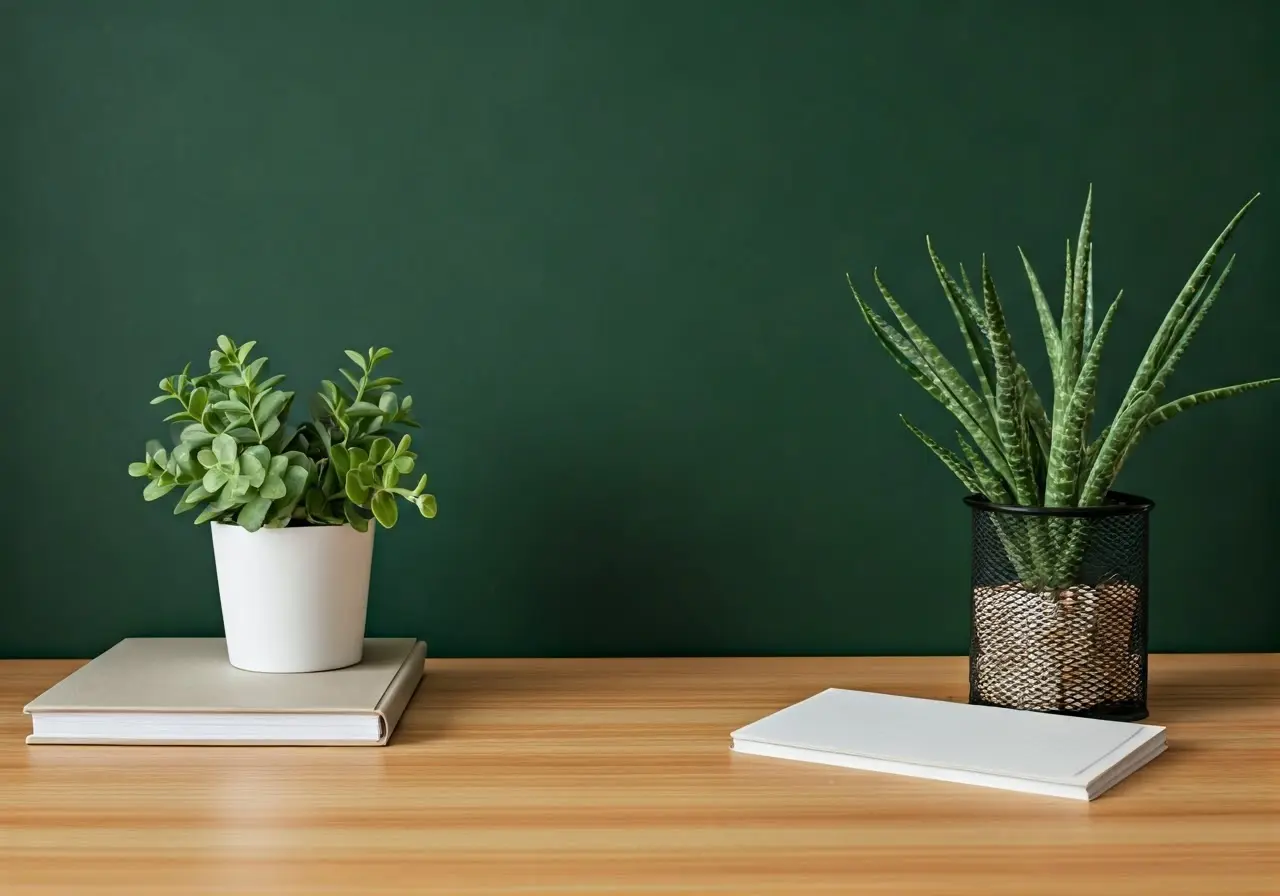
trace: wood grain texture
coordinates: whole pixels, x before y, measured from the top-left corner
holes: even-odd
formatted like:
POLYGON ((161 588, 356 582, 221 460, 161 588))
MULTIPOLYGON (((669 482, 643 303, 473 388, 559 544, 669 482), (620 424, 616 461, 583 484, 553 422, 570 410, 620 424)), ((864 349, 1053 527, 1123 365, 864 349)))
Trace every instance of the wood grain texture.
POLYGON ((1169 726, 1169 752, 1092 804, 731 754, 727 736, 732 729, 830 685, 957 700, 966 696, 965 658, 492 660, 427 660, 427 674, 392 741, 386 748, 27 747, 23 704, 78 665, 62 661, 0 662, 0 894, 344 893, 553 894, 1017 894, 1275 894, 1280 880, 1280 655, 1152 657, 1152 723, 1169 726))

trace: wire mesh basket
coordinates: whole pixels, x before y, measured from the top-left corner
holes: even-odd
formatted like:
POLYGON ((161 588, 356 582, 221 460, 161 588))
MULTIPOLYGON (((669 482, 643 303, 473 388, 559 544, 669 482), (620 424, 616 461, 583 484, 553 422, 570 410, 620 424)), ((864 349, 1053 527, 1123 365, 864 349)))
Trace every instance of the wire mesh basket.
POLYGON ((1085 508, 1027 508, 993 504, 974 494, 965 499, 972 512, 972 606, 970 656, 970 703, 1060 714, 1133 721, 1147 717, 1147 684, 1149 516, 1153 503, 1137 496, 1113 492, 1102 506, 1085 508))

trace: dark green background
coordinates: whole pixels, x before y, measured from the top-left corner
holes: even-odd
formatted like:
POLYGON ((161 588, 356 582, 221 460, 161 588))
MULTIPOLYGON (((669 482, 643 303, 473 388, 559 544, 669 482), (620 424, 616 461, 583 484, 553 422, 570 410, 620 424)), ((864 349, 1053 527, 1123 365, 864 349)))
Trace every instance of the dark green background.
MULTIPOLYGON (((112 3, 0 2, 0 294, 3 298, 4 539, 0 656, 86 656, 127 635, 221 634, 208 530, 143 499, 124 469, 163 428, 148 402, 160 377, 204 360, 217 333, 255 340, 296 389, 309 390, 343 361, 342 348, 388 343, 425 423, 417 444, 442 512, 378 534, 369 632, 423 635, 439 655, 962 653, 967 647, 968 520, 959 485, 899 424, 900 411, 947 440, 954 426, 883 354, 856 313, 844 275, 870 291, 874 265, 950 352, 961 348, 923 247, 928 232, 951 264, 988 254, 1034 372, 1045 365, 1015 246, 1022 244, 1054 287, 1090 181, 1095 185, 1097 281, 1102 294, 1127 289, 1103 374, 1104 416, 1111 412, 1159 318, 1215 233, 1255 190, 1265 194, 1234 244, 1241 254, 1231 283, 1172 386, 1179 392, 1280 373, 1280 143, 1276 3, 1104 3, 784 2, 112 3)), ((1274 555, 1280 510, 1280 392, 1262 392, 1187 414, 1144 443, 1120 484, 1154 498, 1151 632, 1154 650, 1280 650, 1280 608, 1274 555)))

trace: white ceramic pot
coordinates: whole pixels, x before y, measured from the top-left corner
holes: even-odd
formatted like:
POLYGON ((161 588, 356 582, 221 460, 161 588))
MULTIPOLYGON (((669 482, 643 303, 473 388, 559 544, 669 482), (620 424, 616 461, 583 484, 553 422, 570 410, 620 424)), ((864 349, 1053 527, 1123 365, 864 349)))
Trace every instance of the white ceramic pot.
POLYGON ((362 660, 375 525, 371 522, 366 532, 360 533, 348 525, 263 528, 252 533, 234 524, 211 523, 216 572, 230 664, 252 672, 293 673, 321 671, 354 665, 362 660))

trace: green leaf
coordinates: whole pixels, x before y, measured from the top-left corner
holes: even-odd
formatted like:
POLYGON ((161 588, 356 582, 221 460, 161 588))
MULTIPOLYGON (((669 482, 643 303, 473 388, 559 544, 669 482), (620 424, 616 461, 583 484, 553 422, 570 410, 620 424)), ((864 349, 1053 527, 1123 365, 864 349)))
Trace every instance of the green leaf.
POLYGON ((425 489, 428 482, 428 475, 423 474, 413 492, 414 496, 420 495, 425 489))
POLYGON ((403 384, 402 380, 395 377, 385 376, 387 377, 380 377, 370 380, 368 384, 368 388, 373 389, 386 388, 403 384))
POLYGON ((364 465, 369 462, 369 457, 366 450, 358 446, 354 446, 348 449, 348 454, 351 468, 357 468, 364 465))
POLYGON ((1142 393, 1129 407, 1118 414, 1109 431, 1082 489, 1078 507, 1097 506, 1105 497, 1113 483, 1133 432, 1154 406, 1154 397, 1149 393, 1142 393))
POLYGON ((231 373, 220 377, 217 382, 222 386, 232 388, 244 385, 244 378, 238 373, 231 373))
POLYGON ((258 443, 258 433, 253 429, 243 426, 237 426, 229 430, 226 434, 233 438, 235 442, 246 445, 258 443))
POLYGON ((1169 347, 1177 343, 1184 322, 1188 319, 1186 314, 1188 307, 1195 299, 1210 273, 1218 255, 1259 194, 1255 194, 1235 215, 1209 248, 1188 279, 1151 340, 1121 404, 1121 414, 1139 399, 1141 395, 1148 393, 1169 351, 1169 347))
POLYGON ((371 510, 380 525, 388 529, 394 527, 398 518, 398 506, 394 495, 386 491, 379 490, 374 494, 371 504, 371 510))
POLYGON ((199 525, 210 521, 217 518, 225 512, 225 508, 221 508, 215 505, 209 505, 194 519, 194 524, 199 525))
MULTIPOLYGON (((272 388, 285 380, 286 376, 283 374, 278 374, 270 377, 259 384, 259 388, 264 390, 272 388)), ((256 376, 257 371, 253 371, 255 376, 256 376)))
POLYGON ((322 397, 326 398, 331 406, 335 406, 338 402, 340 397, 340 392, 336 385, 331 380, 322 380, 322 397))
POLYGON ((212 496, 205 490, 201 484, 197 482, 189 485, 178 503, 174 507, 174 514, 178 515, 193 509, 199 504, 212 496))
POLYGON ((171 457, 176 463, 180 471, 186 476, 193 477, 203 474, 203 470, 198 468, 192 457, 192 446, 186 443, 179 443, 173 450, 171 457))
POLYGON ((1169 420, 1192 407, 1231 397, 1278 383, 1280 383, 1280 378, 1271 378, 1207 390, 1188 395, 1158 407, 1145 418, 1143 428, 1148 430, 1169 420))
POLYGON ((976 450, 964 439, 963 434, 956 432, 957 438, 965 457, 978 480, 980 485, 979 493, 986 497, 988 501, 1000 503, 1009 503, 1012 498, 1007 488, 996 473, 986 464, 976 450))
POLYGON ((257 531, 262 525, 271 506, 271 500, 266 497, 260 495, 248 501, 237 514, 237 523, 246 530, 252 532, 257 531))
POLYGON ((396 447, 395 454, 398 457, 408 452, 412 444, 412 437, 408 434, 404 434, 400 440, 396 447))
POLYGON ((943 463, 965 486, 971 492, 978 493, 982 491, 981 486, 977 478, 961 459, 952 452, 942 446, 907 420, 905 416, 900 415, 900 418, 909 430, 935 454, 943 463))
POLYGON ((361 389, 360 380, 344 368, 340 368, 339 371, 350 384, 358 395, 361 389))
POLYGON ((215 435, 207 430, 199 423, 195 423, 183 429, 180 435, 179 441, 190 444, 194 447, 200 447, 211 444, 214 441, 215 435))
POLYGON ((226 335, 219 335, 216 341, 219 348, 222 352, 228 354, 232 353, 234 349, 232 341, 226 335))
POLYGON ((259 494, 263 497, 274 501, 285 496, 287 492, 286 484, 281 477, 274 475, 267 475, 261 484, 259 494))
POLYGON ((1000 447, 981 430, 954 397, 948 393, 909 341, 890 327, 858 294, 850 279, 850 288, 864 318, 884 349, 928 394, 945 407, 957 418, 986 454, 991 464, 1008 480, 1012 475, 1000 447))
POLYGON ((384 488, 393 488, 398 484, 400 473, 395 465, 389 464, 382 468, 382 479, 381 486, 384 488))
POLYGON ((148 502, 156 500, 164 496, 176 486, 171 482, 166 483, 162 480, 151 480, 143 490, 143 497, 148 502))
POLYGON ((261 440, 264 442, 272 437, 280 428, 280 422, 278 418, 272 417, 261 424, 261 440))
POLYGON ((289 466, 285 471, 282 478, 285 489, 284 495, 278 499, 272 514, 288 516, 292 513, 303 495, 310 480, 310 475, 307 469, 300 466, 289 466))
POLYGON ((1087 354, 1091 346, 1094 335, 1093 325, 1094 321, 1094 305, 1093 272, 1094 260, 1092 243, 1090 243, 1086 268, 1086 277, 1085 300, 1083 324, 1082 345, 1083 351, 1087 354))
POLYGON ((284 455, 278 455, 271 458, 268 465, 268 474, 274 476, 283 477, 289 466, 289 457, 284 455))
POLYGON ((243 413, 248 413, 250 408, 238 399, 229 399, 216 402, 213 406, 213 410, 224 411, 231 411, 243 413))
POLYGON ((1020 423, 1020 393, 1016 378, 1017 362, 1006 325, 1001 303, 984 256, 982 263, 982 283, 985 313, 996 371, 996 398, 997 406, 996 423, 999 439, 1012 476, 1010 484, 1016 501, 1023 506, 1031 506, 1037 503, 1027 448, 1020 423))
POLYGON ((129 463, 128 470, 129 476, 136 478, 146 476, 151 468, 150 464, 142 462, 129 463))
POLYGON ((253 487, 260 487, 264 482, 266 475, 266 470, 258 458, 246 452, 239 457, 239 475, 253 487))
POLYGON ((228 485, 224 489, 229 491, 237 497, 251 497, 250 493, 254 488, 250 477, 238 473, 230 474, 228 485))
MULTIPOLYGON (((1059 402, 1063 405, 1063 415, 1074 390, 1082 361, 1083 345, 1083 323, 1086 283, 1086 267, 1091 247, 1092 189, 1090 185, 1080 226, 1072 272, 1070 300, 1064 304, 1062 319, 1061 350, 1059 360, 1059 375, 1055 390, 1055 405, 1059 402)), ((1055 408, 1053 438, 1056 442, 1061 435, 1059 414, 1055 408)))
POLYGON ((237 354, 237 360, 239 364, 243 365, 248 357, 251 351, 256 344, 256 341, 250 340, 239 347, 237 354))
POLYGON ((368 487, 362 483, 359 475, 359 471, 355 469, 351 469, 347 473, 344 480, 345 486, 345 492, 350 501, 358 505, 364 505, 368 499, 368 487))
POLYGON ((412 406, 413 400, 412 395, 405 395, 400 403, 400 412, 403 414, 408 412, 412 406))
POLYGON ((394 458, 392 464, 399 474, 408 474, 412 472, 414 465, 414 458, 406 455, 394 458))
POLYGON ((203 488, 211 494, 218 492, 224 486, 228 480, 228 476, 226 472, 219 468, 215 467, 206 471, 203 477, 202 482, 203 488))
POLYGON ((393 456, 396 448, 389 438, 381 436, 374 439, 369 448, 368 453, 368 462, 376 466, 380 465, 393 456))
POLYGON ((368 402, 360 401, 353 404, 348 410, 348 415, 352 417, 374 417, 381 416, 383 412, 378 406, 368 402))
POLYGON ((254 412, 254 419, 260 425, 269 418, 275 418, 291 397, 293 393, 278 391, 274 391, 264 396, 254 412))
POLYGON ((176 400, 177 396, 173 394, 166 394, 157 396, 150 400, 149 405, 157 405, 166 401, 172 400, 176 400))
POLYGON ((436 498, 432 495, 422 495, 417 504, 422 516, 426 518, 434 518, 437 514, 437 505, 436 498))
POLYGON ((199 450, 197 457, 199 464, 206 469, 210 469, 218 465, 217 457, 212 450, 205 448, 199 450))
POLYGON ((1178 362, 1197 333, 1205 317, 1214 304, 1234 264, 1234 254, 1224 267, 1207 295, 1203 299, 1189 305, 1184 316, 1186 320, 1179 336, 1172 343, 1169 349, 1164 355, 1158 370, 1152 379, 1150 390, 1157 397, 1161 395, 1178 362))
POLYGON ((213 439, 212 449, 218 463, 229 466, 234 462, 238 452, 238 448, 234 437, 226 433, 221 433, 213 439))
MULTIPOLYGON (((243 376, 247 384, 255 382, 259 374, 268 361, 265 356, 257 359, 245 367, 243 376)), ((271 388, 269 384, 260 384, 259 388, 271 388)))
POLYGON ((368 519, 360 514, 358 510, 354 504, 348 500, 343 502, 343 509, 345 517, 355 530, 362 533, 368 531, 368 519))
POLYGON ((271 465, 271 453, 266 445, 251 445, 243 452, 257 461, 264 471, 271 465))
POLYGON ((362 372, 367 373, 369 368, 368 363, 363 355, 353 350, 347 349, 345 353, 359 368, 362 372))
POLYGON ((375 364, 394 354, 391 348, 381 347, 371 351, 371 364, 375 364))
POLYGON ((1059 359, 1061 351, 1061 343, 1058 323, 1054 318, 1046 296, 1028 258, 1020 247, 1018 249, 1031 289, 1037 310, 1055 387, 1057 387, 1059 359))
POLYGON ((395 394, 391 392, 385 392, 379 397, 378 406, 387 416, 394 416, 397 412, 399 408, 398 400, 395 394))
POLYGON ((345 477, 351 466, 350 460, 347 449, 341 445, 332 445, 329 451, 329 456, 335 470, 340 477, 345 477))
POLYGON ((306 491, 305 498, 305 508, 310 516, 314 518, 319 518, 324 515, 327 502, 322 489, 314 487, 306 491))
POLYGON ((1073 391, 1061 419, 1061 432, 1054 434, 1047 473, 1044 507, 1068 507, 1076 505, 1076 490, 1080 482, 1080 468, 1084 450, 1084 424, 1086 415, 1094 400, 1102 351, 1114 317, 1122 298, 1122 292, 1111 305, 1105 315, 1082 366, 1073 391))
POLYGON ((937 276, 964 339, 971 366, 974 370, 989 411, 994 415, 995 407, 993 384, 995 379, 994 364, 989 348, 984 340, 984 333, 980 322, 974 317, 972 309, 964 297, 963 293, 937 256, 930 239, 926 238, 927 248, 937 276))
POLYGON ((940 385, 957 400, 974 422, 993 440, 997 437, 996 426, 989 409, 973 389, 896 300, 875 272, 874 280, 886 303, 890 308, 918 353, 932 371, 940 385))

